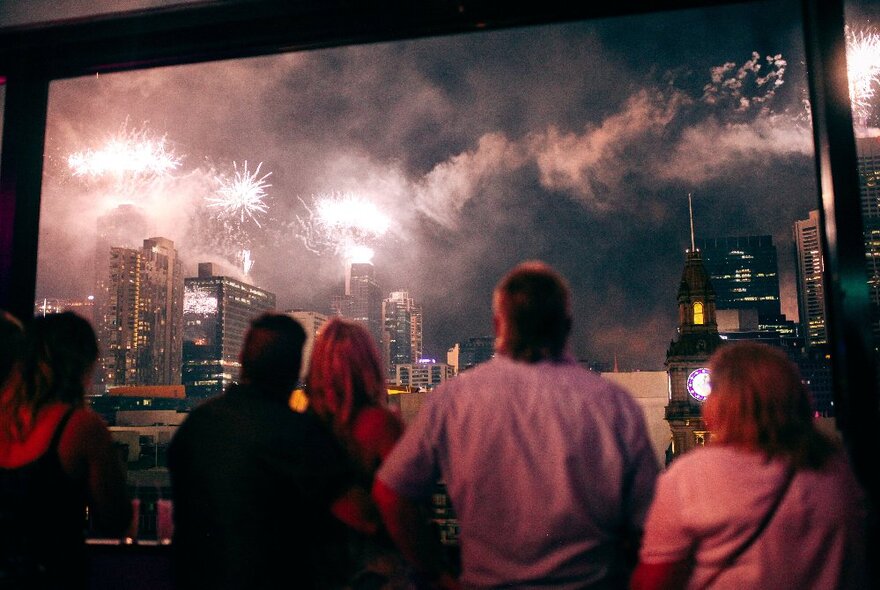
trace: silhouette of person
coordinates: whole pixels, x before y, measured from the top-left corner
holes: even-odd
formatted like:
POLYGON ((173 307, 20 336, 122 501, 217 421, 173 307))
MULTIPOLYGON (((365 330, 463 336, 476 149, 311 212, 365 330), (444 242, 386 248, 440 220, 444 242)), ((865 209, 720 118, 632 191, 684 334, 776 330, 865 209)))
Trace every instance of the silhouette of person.
POLYGON ((0 322, 4 338, 2 366, 8 371, 0 392, 0 572, 0 586, 18 588, 83 588, 87 586, 88 570, 85 541, 88 514, 95 534, 119 537, 131 522, 131 505, 126 492, 124 471, 105 422, 83 402, 98 353, 96 335, 86 320, 69 312, 33 318, 22 340, 11 327, 7 315, 0 322), (24 342, 20 355, 10 351, 10 342, 24 342))
POLYGON ((176 431, 168 452, 174 504, 173 569, 177 587, 183 588, 260 589, 284 585, 297 588, 336 588, 351 574, 346 551, 344 525, 332 516, 353 481, 344 453, 315 414, 291 411, 288 400, 298 380, 305 334, 301 326, 287 315, 268 313, 252 321, 241 352, 241 383, 229 387, 225 393, 195 408, 176 431))

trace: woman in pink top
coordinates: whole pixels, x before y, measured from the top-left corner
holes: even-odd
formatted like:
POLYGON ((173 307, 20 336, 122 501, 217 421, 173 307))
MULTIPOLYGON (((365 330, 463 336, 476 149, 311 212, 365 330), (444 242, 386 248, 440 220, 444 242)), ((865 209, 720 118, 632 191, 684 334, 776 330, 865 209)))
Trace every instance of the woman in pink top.
POLYGON ((85 404, 84 397, 97 356, 98 348, 94 333, 87 321, 70 312, 35 318, 28 327, 21 354, 16 354, 6 379, 0 386, 0 551, 0 585, 4 588, 85 588, 88 577, 84 538, 89 524, 99 534, 120 537, 131 522, 131 506, 126 492, 124 473, 107 428, 99 416, 85 404))
POLYGON ((711 435, 710 443, 677 459, 658 479, 655 497, 648 514, 638 565, 632 580, 632 589, 683 588, 841 589, 865 587, 865 499, 842 450, 815 427, 809 394, 795 366, 782 351, 762 344, 743 342, 725 345, 710 358, 711 392, 702 413, 711 435))

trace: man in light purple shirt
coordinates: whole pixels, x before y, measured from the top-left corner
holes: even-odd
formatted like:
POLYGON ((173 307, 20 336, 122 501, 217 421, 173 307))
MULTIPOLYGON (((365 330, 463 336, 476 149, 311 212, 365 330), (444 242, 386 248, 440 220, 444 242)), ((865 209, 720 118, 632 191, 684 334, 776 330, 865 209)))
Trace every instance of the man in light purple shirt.
POLYGON ((438 387, 378 472, 373 492, 389 533, 410 561, 440 588, 456 588, 459 583, 434 559, 418 506, 428 498, 439 478, 444 481, 459 521, 462 569, 460 584, 467 588, 625 588, 659 468, 651 447, 641 409, 625 391, 577 365, 564 351, 571 326, 569 291, 563 279, 543 262, 526 262, 513 269, 497 286, 493 299, 497 357, 438 387))

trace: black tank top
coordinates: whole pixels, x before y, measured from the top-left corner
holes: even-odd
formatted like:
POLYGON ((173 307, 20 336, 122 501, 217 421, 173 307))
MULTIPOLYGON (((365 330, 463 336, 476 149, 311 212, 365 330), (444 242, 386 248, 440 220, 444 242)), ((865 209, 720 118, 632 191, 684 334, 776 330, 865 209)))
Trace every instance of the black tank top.
POLYGON ((65 473, 58 455, 58 443, 75 408, 69 408, 56 428, 48 448, 44 454, 32 462, 16 468, 0 468, 0 590, 29 589, 83 588, 86 584, 85 532, 87 528, 85 490, 65 473))

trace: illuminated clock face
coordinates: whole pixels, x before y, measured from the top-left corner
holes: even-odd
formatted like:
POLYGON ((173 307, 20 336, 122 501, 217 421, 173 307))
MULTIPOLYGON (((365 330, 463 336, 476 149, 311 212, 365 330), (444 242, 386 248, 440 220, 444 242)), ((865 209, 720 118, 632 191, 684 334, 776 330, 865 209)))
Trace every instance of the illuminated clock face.
POLYGON ((706 368, 698 368, 691 372, 687 380, 687 388, 690 395, 695 399, 699 401, 705 401, 711 391, 710 378, 710 371, 706 368))

